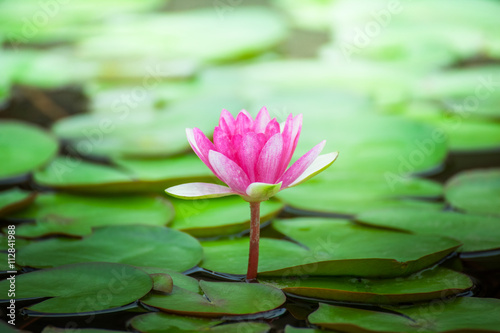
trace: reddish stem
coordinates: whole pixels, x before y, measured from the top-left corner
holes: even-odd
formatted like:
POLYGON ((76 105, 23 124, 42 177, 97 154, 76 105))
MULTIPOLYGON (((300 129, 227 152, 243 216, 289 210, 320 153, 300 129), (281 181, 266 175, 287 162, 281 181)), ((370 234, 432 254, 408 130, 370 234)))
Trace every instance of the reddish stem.
POLYGON ((250 202, 251 217, 250 226, 250 239, 249 258, 247 274, 246 278, 247 282, 252 282, 256 281, 257 275, 258 265, 259 249, 260 227, 260 202, 250 202))

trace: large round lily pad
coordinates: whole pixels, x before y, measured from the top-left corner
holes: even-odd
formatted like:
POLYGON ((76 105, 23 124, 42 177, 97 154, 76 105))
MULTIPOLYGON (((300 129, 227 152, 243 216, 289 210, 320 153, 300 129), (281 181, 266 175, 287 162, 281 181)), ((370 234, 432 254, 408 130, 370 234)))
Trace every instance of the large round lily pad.
POLYGON ((0 192, 0 218, 6 215, 14 212, 20 210, 29 205, 35 200, 36 194, 35 192, 31 192, 19 189, 20 188, 15 188, 0 192))
POLYGON ((223 60, 236 59, 257 54, 274 46, 286 36, 286 27, 280 16, 265 8, 246 8, 242 10, 227 11, 225 6, 216 4, 213 8, 205 8, 192 11, 155 14, 144 16, 131 16, 122 24, 110 24, 103 33, 85 39, 80 42, 78 48, 79 55, 87 59, 114 62, 124 59, 150 58, 154 55, 155 59, 165 60, 219 61, 223 60), (156 40, 162 40, 162 43, 155 43, 156 40), (249 25, 254 28, 248 30, 249 25))
MULTIPOLYGON (((190 201, 175 199, 171 199, 175 209, 176 215, 172 223, 171 227, 188 233, 197 237, 210 237, 220 235, 228 235, 237 233, 249 228, 250 222, 250 211, 249 204, 239 197, 228 197, 224 198, 190 201)), ((260 214, 261 222, 265 222, 278 214, 283 207, 281 202, 274 200, 269 200, 261 203, 260 214)))
MULTIPOLYGON (((147 273, 134 267, 126 265, 100 262, 102 263, 85 263, 66 265, 55 268, 36 271, 16 276, 15 280, 16 286, 15 296, 17 300, 32 298, 50 298, 30 306, 26 309, 41 314, 75 314, 109 310, 123 306, 135 301, 148 293, 153 286, 152 281, 147 273)), ((10 280, 2 280, 0 284, 1 295, 7 295, 10 285, 10 280)))
POLYGON ((332 168, 305 183, 293 188, 281 192, 277 195, 284 203, 301 210, 326 213, 349 214, 356 214, 368 210, 390 207, 414 207, 433 210, 442 208, 441 204, 432 202, 416 200, 428 198, 435 199, 442 195, 442 189, 440 185, 427 180, 412 178, 407 178, 398 173, 379 173, 339 172, 332 168))
POLYGON ((500 299, 463 297, 449 300, 444 299, 439 302, 404 308, 390 308, 393 312, 382 312, 346 307, 321 304, 318 310, 311 314, 308 318, 310 322, 323 328, 351 332, 376 332, 393 333, 406 332, 410 333, 417 332, 435 333, 440 332, 500 332, 500 299))
POLYGON ((402 231, 406 231, 414 233, 446 236, 459 240, 463 245, 457 250, 463 252, 482 251, 496 249, 500 248, 500 218, 487 216, 464 214, 446 211, 429 211, 414 209, 386 209, 366 212, 358 215, 356 219, 365 224, 402 231))
POLYGON ((199 290, 195 292, 174 285, 173 291, 169 294, 151 294, 145 297, 141 300, 144 304, 158 308, 164 311, 180 314, 201 316, 206 317, 218 317, 226 315, 234 315, 253 314, 272 310, 282 305, 286 299, 285 295, 280 290, 273 287, 257 284, 226 282, 217 282, 199 281, 199 290))
POLYGON ((473 286, 471 279, 463 274, 443 268, 437 268, 416 273, 407 277, 391 279, 372 279, 345 277, 293 277, 278 279, 271 278, 265 279, 259 279, 259 282, 277 287, 289 294, 313 298, 357 303, 380 304, 390 304, 410 302, 416 302, 446 297, 465 291, 473 286))
POLYGON ((49 194, 42 194, 37 197, 35 204, 28 209, 15 215, 17 217, 30 218, 34 219, 36 223, 25 223, 17 227, 16 235, 26 237, 38 237, 50 234, 61 234, 77 236, 91 235, 92 228, 101 226, 138 224, 165 226, 173 218, 174 212, 173 208, 168 201, 160 197, 144 196, 116 196, 96 197, 66 194, 62 193, 51 193, 49 194))
MULTIPOLYGON (((445 237, 414 235, 359 226, 344 220, 312 218, 295 218, 297 219, 273 221, 273 227, 300 244, 283 240, 262 238, 260 245, 259 272, 262 275, 292 276, 309 275, 350 275, 366 277, 394 277, 407 275, 429 266, 443 258, 457 248, 461 244, 456 241, 445 237)), ((210 270, 233 274, 245 274, 248 255, 248 239, 242 239, 202 242, 205 256, 201 266, 210 270)))
POLYGON ((60 137, 69 141, 71 148, 84 155, 92 155, 134 158, 162 158, 191 151, 185 132, 186 128, 198 127, 209 136, 217 122, 222 109, 239 110, 245 106, 239 98, 217 94, 196 96, 170 105, 165 110, 147 110, 143 112, 134 112, 126 104, 116 112, 101 114, 84 114, 65 118, 54 124, 53 131, 60 137))
POLYGON ((202 331, 224 333, 242 332, 249 333, 264 333, 269 331, 270 327, 267 323, 248 322, 228 323, 223 324, 222 320, 175 315, 159 312, 137 316, 131 319, 129 323, 133 328, 142 333, 175 332, 197 332, 202 331))
POLYGON ((473 213, 492 215, 500 215, 500 169, 487 169, 483 170, 466 171, 454 176, 446 185, 445 192, 446 200, 453 206, 458 209, 473 213))
POLYGON ((58 149, 58 143, 56 139, 48 133, 41 129, 30 124, 14 121, 2 121, 0 124, 0 156, 2 156, 2 166, 0 170, 0 179, 4 179, 22 176, 43 165, 49 161, 56 153, 58 149))
POLYGON ((192 237, 182 232, 164 227, 150 226, 128 225, 124 226, 109 226, 96 229, 92 234, 81 239, 70 239, 56 238, 33 243, 19 250, 16 257, 18 265, 41 268, 58 266, 71 263, 104 261, 144 267, 158 267, 167 268, 178 271, 184 271, 196 265, 202 259, 202 249, 198 241, 192 237))
POLYGON ((92 163, 81 160, 73 160, 69 158, 60 157, 55 159, 48 165, 44 168, 34 173, 34 179, 39 185, 67 191, 82 192, 121 192, 134 186, 136 182, 131 175, 110 166, 92 163))

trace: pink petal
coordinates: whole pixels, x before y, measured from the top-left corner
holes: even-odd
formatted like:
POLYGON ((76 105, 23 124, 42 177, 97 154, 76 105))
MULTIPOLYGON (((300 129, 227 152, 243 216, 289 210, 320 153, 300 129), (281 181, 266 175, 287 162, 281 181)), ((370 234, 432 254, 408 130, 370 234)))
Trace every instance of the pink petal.
POLYGON ((243 110, 237 115, 235 126, 235 130, 234 134, 238 134, 243 135, 245 134, 252 129, 253 121, 252 117, 250 115, 247 111, 243 110))
POLYGON ((165 192, 175 197, 183 199, 192 199, 210 198, 221 197, 236 194, 228 187, 215 184, 207 183, 187 183, 185 184, 179 185, 167 188, 165 192))
POLYGON ((246 189, 250 183, 248 177, 241 167, 233 161, 224 155, 216 151, 212 150, 209 153, 209 160, 218 178, 225 183, 234 191, 241 194, 245 194, 246 189))
POLYGON ((283 141, 281 133, 277 133, 268 140, 262 149, 259 156, 257 164, 257 175, 256 179, 258 182, 269 183, 275 183, 278 176, 278 172, 281 166, 280 164, 283 146, 283 141))
POLYGON ((213 170, 209 162, 208 157, 208 151, 215 148, 210 141, 198 128, 191 129, 187 128, 186 131, 187 138, 193 150, 196 154, 210 169, 213 173, 213 170))
POLYGON ((254 124, 254 131, 257 133, 264 133, 266 129, 267 124, 271 121, 268 111, 266 107, 263 107, 259 112, 257 116, 256 117, 254 124))
POLYGON ((318 156, 314 161, 296 180, 291 183, 288 187, 292 187, 298 185, 303 182, 309 179, 323 171, 331 165, 335 161, 338 156, 338 152, 334 152, 327 154, 318 156))
POLYGON ((242 139, 241 143, 237 150, 236 149, 236 154, 238 157, 239 164, 248 176, 251 182, 255 181, 255 168, 259 154, 265 142, 261 139, 259 141, 259 135, 253 132, 248 132, 242 139))
POLYGON ((265 131, 266 139, 268 140, 273 136, 278 133, 280 133, 280 126, 276 119, 277 118, 275 118, 271 120, 266 127, 265 131))
POLYGON ((279 174, 283 174, 288 166, 291 160, 297 144, 300 134, 302 122, 302 114, 300 114, 294 118, 290 114, 286 121, 283 132, 283 147, 284 145, 281 165, 282 163, 282 168, 280 169, 279 174))
POLYGON ((325 145, 326 141, 322 141, 301 157, 286 171, 280 179, 283 183, 283 188, 288 187, 292 183, 310 166, 317 157, 325 145))
POLYGON ((234 127, 236 126, 233 126, 233 128, 230 128, 227 124, 225 120, 221 118, 219 122, 219 126, 215 128, 220 128, 227 136, 231 138, 232 137, 234 133, 234 127))
POLYGON ((234 152, 232 144, 232 138, 230 137, 229 136, 227 132, 223 130, 220 126, 214 128, 214 143, 215 149, 212 149, 221 153, 229 158, 234 160, 235 159, 234 152))
POLYGON ((231 135, 234 134, 235 128, 235 120, 232 114, 230 113, 225 109, 223 109, 219 120, 219 126, 220 126, 225 130, 227 129, 231 135), (222 121, 224 121, 226 126, 222 126, 222 121))

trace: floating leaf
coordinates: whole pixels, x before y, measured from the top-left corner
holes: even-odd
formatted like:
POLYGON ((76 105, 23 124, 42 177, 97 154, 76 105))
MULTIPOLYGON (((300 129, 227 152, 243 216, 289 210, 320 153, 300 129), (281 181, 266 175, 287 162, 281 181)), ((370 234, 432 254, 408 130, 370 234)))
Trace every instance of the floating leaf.
POLYGON ((43 165, 49 161, 56 153, 58 149, 58 143, 55 138, 43 130, 30 124, 14 121, 2 121, 0 124, 0 156, 2 156, 2 167, 0 171, 0 179, 12 178, 22 176, 43 165))
POLYGON ((286 299, 283 293, 278 289, 272 287, 259 284, 255 284, 228 282, 217 282, 199 281, 199 291, 195 292, 174 285, 173 292, 167 295, 151 294, 143 298, 141 302, 147 305, 155 307, 167 312, 179 314, 194 315, 206 317, 217 317, 225 315, 232 315, 253 314, 272 310, 282 305, 286 299))
POLYGON ((170 332, 198 332, 202 331, 224 333, 240 332, 251 333, 264 333, 269 331, 270 327, 267 323, 244 322, 224 324, 222 320, 203 318, 190 317, 156 312, 133 317, 129 322, 133 328, 143 333, 170 332))
POLYGON ((19 250, 16 258, 19 265, 41 268, 58 266, 71 263, 104 261, 144 267, 161 267, 179 271, 184 271, 196 265, 202 259, 202 249, 198 241, 192 237, 182 232, 164 227, 127 225, 125 226, 109 226, 96 229, 92 234, 80 240, 57 238, 33 243, 19 250))
MULTIPOLYGON (((260 245, 259 271, 261 275, 299 276, 304 275, 350 275, 366 277, 394 277, 407 275, 429 266, 443 258, 457 248, 461 244, 456 241, 445 237, 422 235, 414 235, 359 226, 344 220, 312 218, 295 218, 297 219, 273 221, 274 228, 302 245, 282 240, 262 238, 260 245)), ((248 238, 231 240, 221 240, 202 243, 205 254, 201 267, 214 271, 235 274, 244 274, 246 270, 246 258, 248 258, 248 238)))
MULTIPOLYGON (((238 98, 225 95, 222 103, 220 94, 215 93, 210 95, 202 95, 171 104, 163 111, 153 110, 141 112, 132 112, 127 104, 118 104, 117 112, 102 114, 83 114, 65 118, 54 124, 53 131, 60 137, 69 141, 72 148, 82 155, 95 155, 119 158, 161 158, 180 154, 191 150, 186 137, 185 129, 193 127, 193 119, 196 119, 197 126, 206 133, 211 133, 218 122, 218 117, 222 109, 242 108, 245 104, 238 98)), ((130 164, 131 168, 141 168, 141 164, 130 164)), ((145 172, 139 172, 144 178, 145 172)), ((169 176, 166 172, 163 176, 169 176)))
POLYGON ((462 214, 454 212, 431 211, 412 209, 386 209, 366 212, 358 215, 356 219, 364 224, 380 227, 420 234, 438 235, 450 237, 460 241, 464 245, 457 250, 463 252, 482 251, 496 249, 500 248, 500 231, 498 227, 500 223, 500 218, 466 214, 462 214))
POLYGON ((446 200, 453 206, 461 210, 473 213, 493 215, 499 215, 500 199, 500 169, 487 169, 483 170, 466 171, 459 174, 450 179, 446 185, 445 192, 446 200))
POLYGON ((416 273, 407 277, 391 279, 370 279, 347 277, 305 277, 273 279, 259 279, 259 282, 271 285, 280 289, 289 294, 319 299, 349 302, 375 304, 388 304, 424 301, 452 295, 465 291, 472 287, 472 281, 466 275, 442 268, 431 269, 416 273))
POLYGON ((157 159, 114 159, 114 163, 131 174, 133 174, 135 179, 148 184, 150 188, 163 192, 165 188, 189 182, 213 182, 217 181, 213 174, 200 160, 195 154, 190 154, 167 158, 157 159))
MULTIPOLYGON (((15 276, 16 290, 15 294, 16 300, 32 298, 50 298, 30 306, 25 309, 41 314, 74 314, 110 310, 115 309, 133 302, 148 293, 152 287, 152 281, 148 274, 141 270, 127 265, 108 263, 82 263, 78 264, 66 265, 55 268, 35 271, 15 276)), ((7 295, 10 284, 10 280, 2 280, 0 284, 1 295, 7 295)))
POLYGON ((125 189, 130 188, 134 183, 134 179, 129 175, 119 170, 109 166, 91 163, 81 160, 73 160, 69 158, 60 157, 53 160, 48 166, 34 173, 34 178, 37 183, 43 186, 70 191, 83 192, 121 192, 125 189))
POLYGON ((136 196, 116 196, 96 197, 73 195, 61 193, 51 193, 49 194, 42 194, 38 196, 33 206, 26 210, 17 214, 16 217, 30 218, 35 219, 35 223, 26 223, 17 226, 16 235, 24 237, 38 237, 50 234, 60 234, 82 236, 91 234, 92 228, 101 226, 139 224, 164 226, 173 218, 174 212, 172 207, 165 199, 158 197, 136 196))
POLYGON ((463 297, 449 300, 443 300, 439 302, 404 308, 390 308, 393 312, 382 312, 346 307, 321 304, 318 310, 311 314, 308 318, 310 322, 323 328, 353 332, 384 332, 388 333, 397 332, 427 332, 431 333, 446 332, 500 332, 500 301, 496 299, 463 297))
POLYGON ((22 209, 27 206, 31 204, 35 199, 36 193, 23 190, 17 188, 13 188, 5 191, 0 192, 0 218, 6 215, 22 209))
MULTIPOLYGON (((42 333, 70 333, 74 332, 75 328, 59 328, 52 326, 47 326, 43 329, 42 333)), ((88 329, 82 328, 78 328, 79 333, 127 333, 124 331, 108 330, 104 329, 100 329, 86 328, 88 329)))
POLYGON ((159 61, 186 59, 196 61, 219 61, 240 58, 257 54, 278 44, 286 35, 286 28, 282 19, 272 11, 261 7, 248 8, 227 12, 224 5, 182 12, 165 13, 128 17, 124 24, 109 24, 103 33, 81 40, 78 46, 78 54, 85 59, 97 59, 101 61, 115 62, 124 59, 149 58, 152 54, 159 61), (164 43, 153 43, 161 39, 164 43), (253 29, 246 28, 254 25, 253 29), (175 31, 183 33, 172 33, 175 31))
POLYGON ((373 209, 391 207, 415 207, 425 209, 440 209, 442 204, 415 200, 417 198, 438 198, 442 192, 441 186, 431 181, 404 177, 397 173, 374 174, 370 173, 346 172, 336 172, 327 170, 324 175, 322 174, 297 187, 280 192, 278 196, 282 201, 296 209, 326 213, 349 214, 354 214, 373 209))
MULTIPOLYGON (((249 228, 250 223, 249 218, 249 208, 248 203, 238 197, 227 197, 215 199, 190 201, 181 200, 172 198, 171 200, 176 211, 176 216, 172 223, 171 227, 190 234, 197 237, 207 237, 221 235, 228 235, 237 233, 249 228)), ((269 200, 261 203, 260 220, 264 222, 276 216, 283 207, 283 204, 275 200, 269 200)))

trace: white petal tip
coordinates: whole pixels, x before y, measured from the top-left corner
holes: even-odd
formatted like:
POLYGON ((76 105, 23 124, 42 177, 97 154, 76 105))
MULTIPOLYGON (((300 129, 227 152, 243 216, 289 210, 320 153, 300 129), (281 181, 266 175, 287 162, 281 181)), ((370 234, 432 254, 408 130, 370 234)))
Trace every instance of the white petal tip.
POLYGON ((326 169, 335 162, 340 152, 333 152, 318 156, 314 161, 295 181, 291 183, 288 187, 292 187, 304 182, 325 170, 326 169))
POLYGON ((187 183, 167 188, 165 191, 168 194, 174 197, 182 199, 191 200, 209 198, 214 198, 226 196, 235 194, 229 187, 208 183, 187 183))

